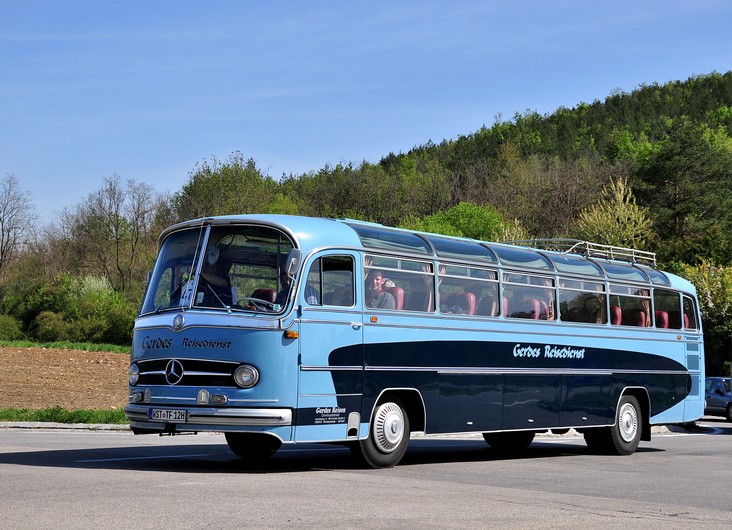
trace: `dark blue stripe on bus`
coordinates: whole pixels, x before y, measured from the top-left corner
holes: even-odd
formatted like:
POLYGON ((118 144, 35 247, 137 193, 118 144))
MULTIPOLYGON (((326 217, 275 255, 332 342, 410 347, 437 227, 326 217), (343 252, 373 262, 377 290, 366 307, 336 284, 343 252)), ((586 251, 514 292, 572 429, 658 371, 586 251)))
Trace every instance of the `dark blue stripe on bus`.
MULTIPOLYGON (((367 370, 335 371, 331 373, 337 394, 364 394, 360 411, 364 422, 384 388, 415 389, 421 394, 425 407, 427 432, 482 431, 505 429, 533 429, 606 425, 613 423, 617 401, 622 391, 629 387, 645 387, 650 399, 650 416, 656 415, 681 402, 689 393, 692 382, 683 365, 671 359, 647 353, 586 347, 582 348, 532 343, 460 341, 429 341, 355 345, 334 350, 329 356, 330 366, 359 366, 362 361, 367 370)), ((351 413, 354 401, 342 404, 351 413)))

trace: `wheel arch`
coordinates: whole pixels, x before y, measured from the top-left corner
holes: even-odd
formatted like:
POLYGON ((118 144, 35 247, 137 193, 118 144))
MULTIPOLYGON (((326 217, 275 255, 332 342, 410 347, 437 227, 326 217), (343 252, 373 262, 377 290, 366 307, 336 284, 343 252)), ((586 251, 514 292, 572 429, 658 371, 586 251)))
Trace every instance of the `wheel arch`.
POLYGON ((623 397, 629 395, 635 397, 640 405, 642 421, 641 440, 644 441, 651 441, 651 436, 650 413, 651 408, 650 401, 650 396, 647 389, 641 386, 636 387, 628 387, 624 388, 619 397, 615 407, 616 415, 613 423, 617 422, 617 411, 619 407, 620 401, 623 397))
POLYGON ((413 388, 387 388, 382 390, 375 402, 368 416, 370 422, 373 417, 374 410, 381 404, 392 399, 398 400, 404 408, 409 418, 410 426, 410 432, 419 431, 424 431, 426 427, 426 411, 424 401, 420 392, 413 388))

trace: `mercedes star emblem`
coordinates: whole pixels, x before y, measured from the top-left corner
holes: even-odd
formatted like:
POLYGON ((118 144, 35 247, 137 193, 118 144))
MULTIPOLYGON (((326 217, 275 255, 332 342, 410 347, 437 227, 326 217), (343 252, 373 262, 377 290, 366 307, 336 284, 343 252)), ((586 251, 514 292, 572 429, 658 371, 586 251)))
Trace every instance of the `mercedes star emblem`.
POLYGON ((183 366, 181 362, 175 359, 171 359, 167 364, 165 371, 165 378, 168 384, 172 385, 176 385, 182 380, 184 373, 183 366))

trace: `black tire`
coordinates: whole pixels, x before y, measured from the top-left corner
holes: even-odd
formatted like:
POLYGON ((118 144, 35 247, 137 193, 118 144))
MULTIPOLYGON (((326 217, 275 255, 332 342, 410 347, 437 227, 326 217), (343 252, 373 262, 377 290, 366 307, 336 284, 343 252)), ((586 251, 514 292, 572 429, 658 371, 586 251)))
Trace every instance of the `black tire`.
POLYGON ((609 427, 603 427, 599 428, 593 428, 585 430, 583 434, 586 445, 592 450, 600 452, 608 452, 610 447, 610 440, 611 436, 609 427))
POLYGON ((728 422, 732 422, 732 404, 728 404, 726 410, 726 419, 728 422))
POLYGON ((495 450, 506 453, 514 453, 525 450, 532 442, 535 436, 535 432, 527 431, 517 431, 513 432, 483 433, 484 440, 495 450))
POLYGON ((225 437, 231 451, 239 457, 251 463, 260 463, 266 461, 275 454, 281 445, 281 441, 275 437, 270 435, 254 433, 225 433, 225 437))
POLYGON ((640 441, 643 428, 643 415, 638 401, 633 395, 624 395, 620 400, 618 406, 615 423, 610 429, 610 443, 609 448, 614 454, 623 455, 628 455, 634 453, 638 446, 640 441))
POLYGON ((401 402, 396 399, 390 399, 379 403, 375 408, 370 424, 368 437, 351 445, 351 451, 357 459, 371 467, 376 468, 392 467, 398 464, 406 452, 410 436, 410 424, 408 416, 401 402))

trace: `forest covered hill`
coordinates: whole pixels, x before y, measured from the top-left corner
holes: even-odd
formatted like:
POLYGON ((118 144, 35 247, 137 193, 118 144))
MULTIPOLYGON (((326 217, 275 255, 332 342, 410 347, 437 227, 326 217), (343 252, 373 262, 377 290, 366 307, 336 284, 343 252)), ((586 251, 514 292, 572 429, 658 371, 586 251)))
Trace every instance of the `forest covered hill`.
POLYGON ((227 160, 203 159, 189 173, 186 183, 174 194, 160 194, 152 184, 108 177, 78 205, 64 210, 52 226, 34 227, 32 205, 12 174, 1 181, 2 239, 0 254, 0 333, 44 340, 129 342, 131 326, 157 249, 157 236, 164 227, 179 220, 212 215, 255 213, 288 213, 315 216, 358 218, 393 225, 486 239, 529 237, 573 237, 655 251, 661 266, 691 277, 700 288, 708 344, 719 358, 728 350, 732 320, 732 72, 694 76, 686 80, 641 86, 629 93, 620 92, 545 115, 527 111, 459 137, 420 145, 405 153, 386 153, 380 160, 345 163, 276 178, 263 172, 250 157, 235 151, 227 160))

